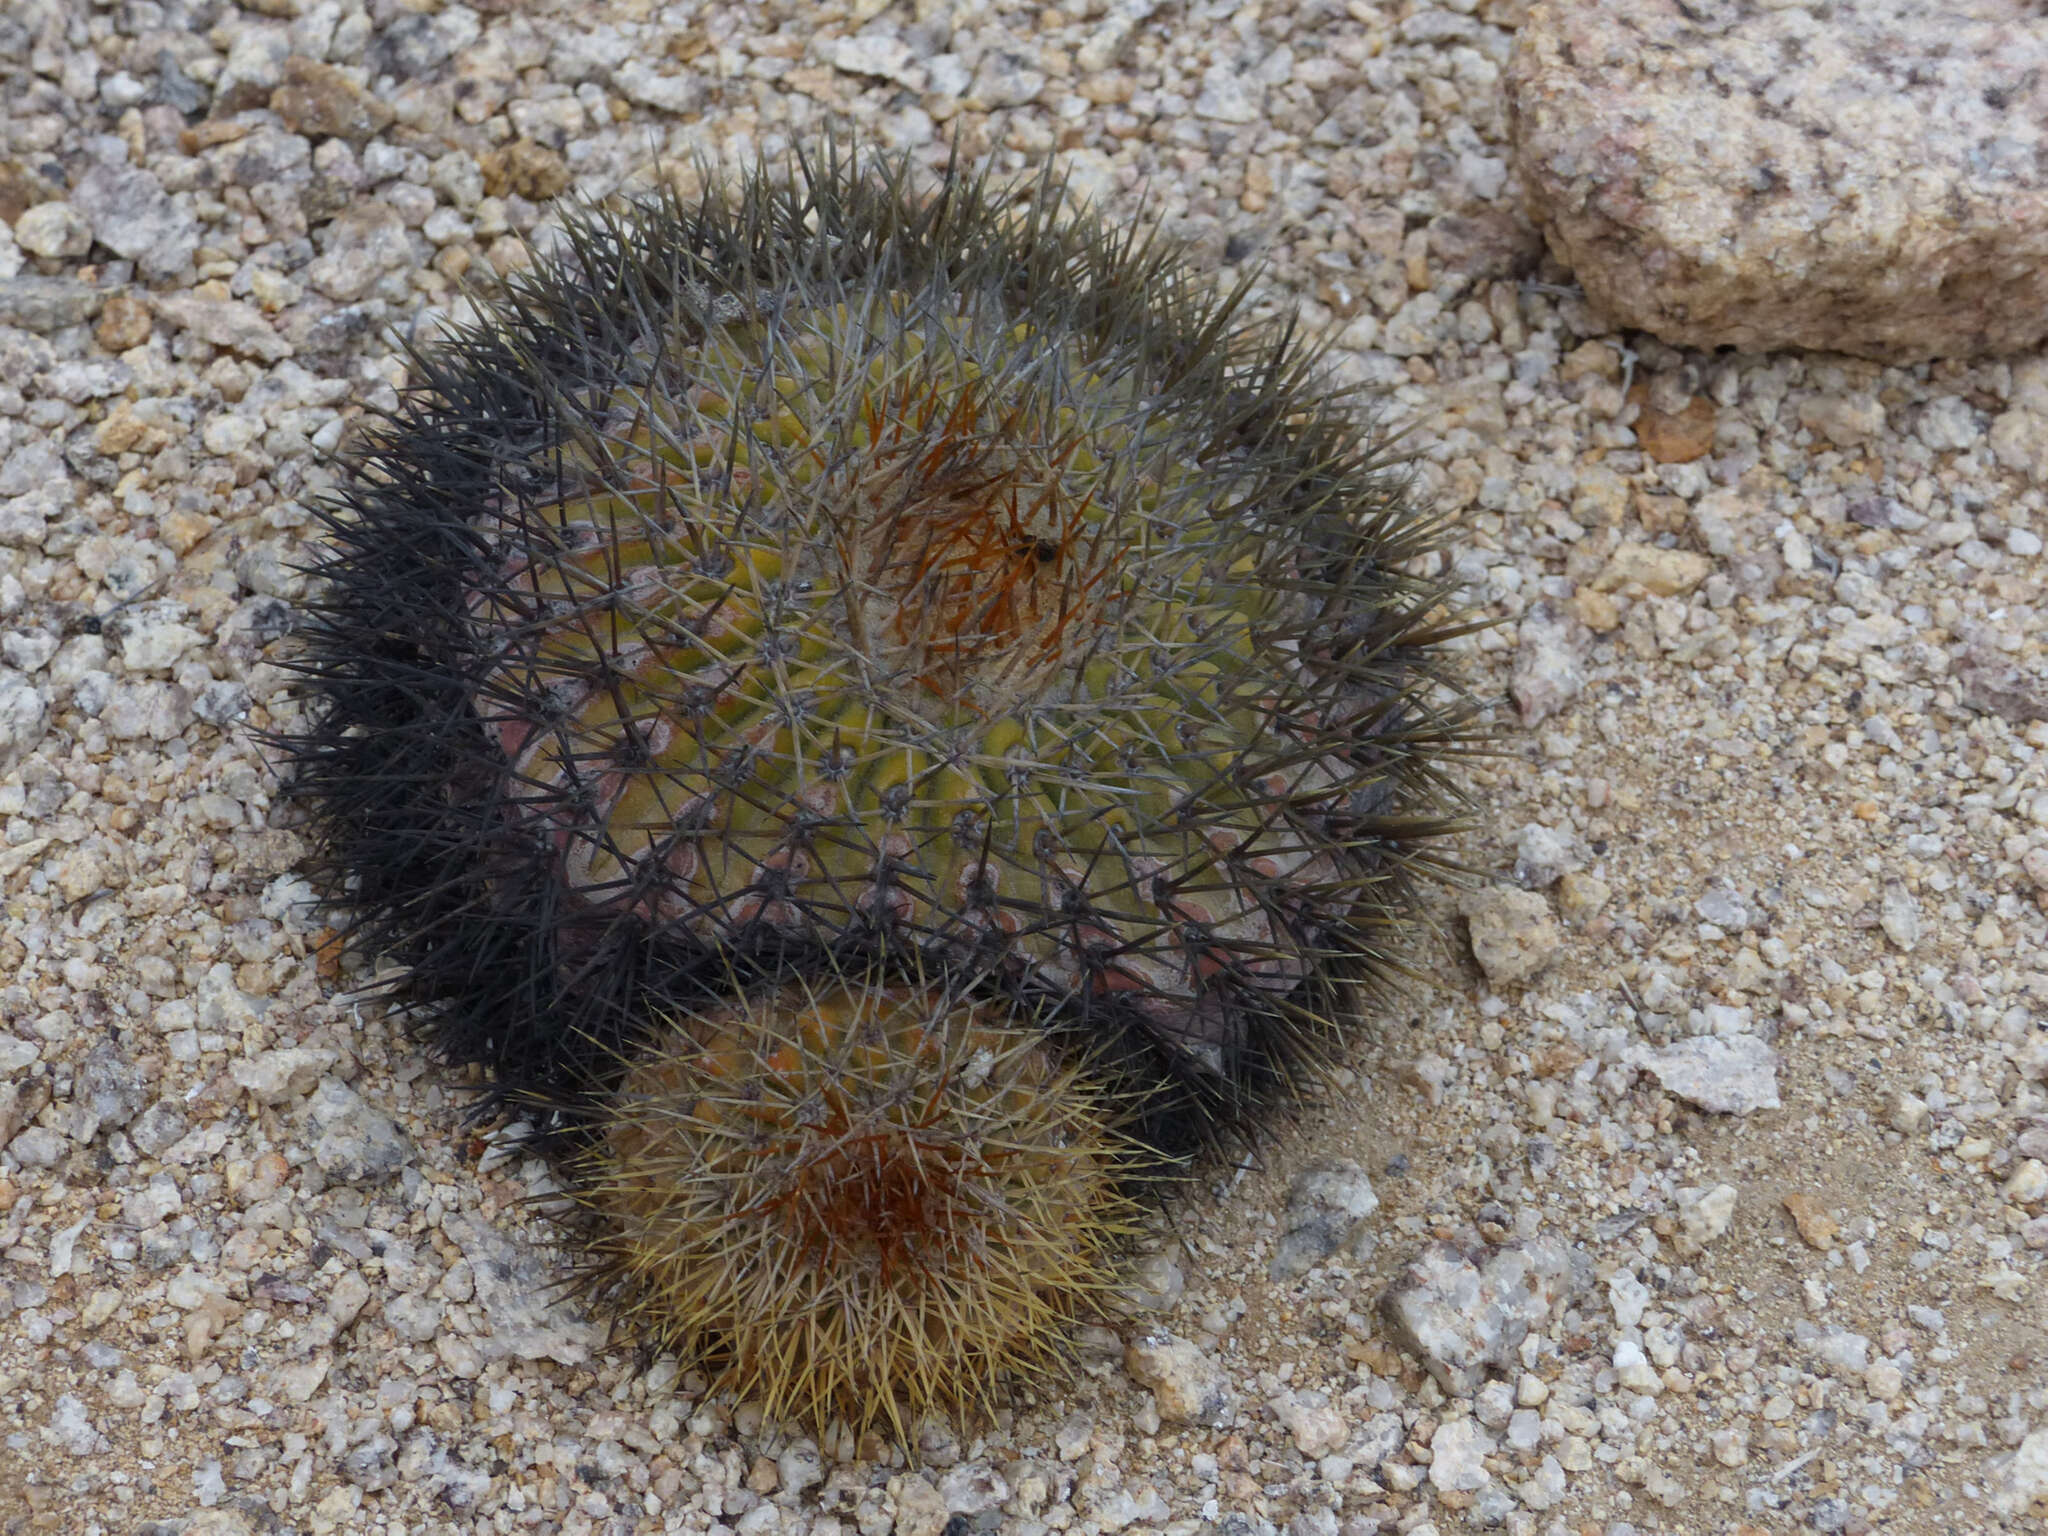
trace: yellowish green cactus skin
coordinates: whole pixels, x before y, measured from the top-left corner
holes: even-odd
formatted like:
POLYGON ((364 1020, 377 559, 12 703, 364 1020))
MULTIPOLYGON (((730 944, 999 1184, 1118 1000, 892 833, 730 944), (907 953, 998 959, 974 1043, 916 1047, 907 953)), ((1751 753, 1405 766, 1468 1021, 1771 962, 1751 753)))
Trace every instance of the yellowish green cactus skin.
MULTIPOLYGON (((1228 467, 1205 469, 1179 421, 1144 409, 1132 356, 1091 352, 945 291, 781 313, 663 339, 684 389, 653 382, 614 389, 562 455, 561 498, 485 524, 505 558, 473 605, 479 640, 505 658, 478 693, 481 711, 578 899, 717 946, 774 936, 827 946, 856 925, 895 929, 973 952, 998 942, 1010 967, 1040 984, 1193 998, 1205 976, 1234 966, 1263 986, 1294 986, 1307 962, 1280 942, 1261 888, 1277 879, 1308 893, 1343 883, 1340 858, 1272 825, 1275 805, 1326 796, 1356 771, 1311 755, 1242 784, 1250 754, 1271 755, 1277 699, 1312 682, 1283 651, 1259 671, 1262 632, 1293 617, 1261 547, 1266 540, 1228 467), (546 687, 557 713, 536 719, 533 685, 546 687), (1092 908, 1085 925, 1044 919, 1092 908)), ((1329 731, 1322 720, 1294 734, 1311 747, 1329 731)), ((1338 894, 1325 916, 1340 921, 1352 903, 1338 894)))

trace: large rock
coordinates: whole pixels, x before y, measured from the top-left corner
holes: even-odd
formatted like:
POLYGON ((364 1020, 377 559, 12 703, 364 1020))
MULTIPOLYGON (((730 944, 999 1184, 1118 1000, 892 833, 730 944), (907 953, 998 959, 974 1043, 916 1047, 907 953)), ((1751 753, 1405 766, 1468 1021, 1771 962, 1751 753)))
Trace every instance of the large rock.
POLYGON ((1769 349, 1790 345, 1849 352, 1891 362, 2026 350, 2048 335, 2048 17, 2027 0, 1836 0, 1831 6, 1757 5, 1747 0, 1544 0, 1531 9, 1507 77, 1517 167, 1532 216, 1593 301, 1618 322, 1682 345, 1769 349))

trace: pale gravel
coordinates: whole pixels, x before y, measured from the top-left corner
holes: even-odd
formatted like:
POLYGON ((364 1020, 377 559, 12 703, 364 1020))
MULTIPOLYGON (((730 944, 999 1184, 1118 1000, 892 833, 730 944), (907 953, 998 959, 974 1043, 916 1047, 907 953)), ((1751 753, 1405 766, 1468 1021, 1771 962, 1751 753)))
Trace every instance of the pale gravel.
POLYGON ((2048 975, 2037 969, 2048 875, 2048 664, 2041 652, 2048 362, 1887 369, 1823 355, 1701 356, 1596 331, 1566 272, 1535 260, 1507 163, 1499 89, 1517 2, 1034 6, 530 4, 484 10, 285 0, 173 22, 154 6, 14 0, 0 19, 5 149, 42 212, 0 240, 0 340, 0 971, 0 1529, 93 1532, 725 1532, 937 1536, 941 1530, 1424 1532, 1963 1531, 2025 1525, 2019 1499, 2048 1474, 2043 1255, 2048 1248, 2048 975), (1462 510, 1451 561, 1492 628, 1471 642, 1474 685, 1506 699, 1507 755, 1469 772, 1482 815, 1460 852, 1491 884, 1539 887, 1558 918, 1526 980, 1489 982, 1448 895, 1418 959, 1434 982, 1390 1010, 1335 1099, 1188 1207, 1143 1286, 1159 1312, 1086 1339, 1081 1383, 963 1443, 935 1426, 915 1472, 869 1446, 813 1445, 701 1391, 685 1361, 641 1371, 585 1318, 539 1299, 554 1263, 515 1201, 546 1182, 512 1137, 468 1138, 447 1085, 378 1011, 347 1000, 364 961, 324 949, 289 818, 253 733, 292 718, 283 653, 324 452, 404 377, 393 334, 456 302, 454 278, 518 262, 556 184, 593 196, 648 184, 652 153, 685 178, 813 134, 835 113, 937 165, 950 137, 1021 172, 1051 156, 1115 215, 1159 219, 1226 282, 1263 255, 1257 304, 1298 304, 1419 433, 1421 487, 1462 510), (1455 1400, 1387 1340, 1379 1294, 1435 1241, 1569 1254, 1569 1284, 1496 1381, 1455 1400), (291 52, 333 62, 394 116, 360 147, 288 133, 263 110, 291 52), (1379 1208, 1319 1262, 1270 1278, 1296 1173, 1341 1159, 1369 1172, 1379 1208), (1768 1067, 1779 1107, 1703 1114, 1645 1068, 1694 1036, 1768 1067), (1122 1364, 1154 1327, 1187 1343, 1226 1392, 1229 1423, 1174 1425, 1122 1364), (1705 438, 1693 463, 1648 461, 1642 443, 1705 438))

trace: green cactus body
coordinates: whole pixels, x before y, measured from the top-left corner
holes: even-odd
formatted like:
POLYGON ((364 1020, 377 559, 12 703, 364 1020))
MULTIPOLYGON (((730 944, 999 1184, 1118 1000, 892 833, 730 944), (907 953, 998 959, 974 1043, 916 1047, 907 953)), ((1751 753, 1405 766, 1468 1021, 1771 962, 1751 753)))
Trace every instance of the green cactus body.
POLYGON ((1356 766, 1327 761, 1329 721, 1301 721, 1299 761, 1245 776, 1289 729, 1280 702, 1317 686, 1267 631, 1299 620, 1244 475, 1148 396, 1140 356, 1081 343, 937 286, 663 334, 641 380, 595 400, 555 475, 561 497, 500 518, 497 578, 473 602, 478 643, 503 657, 476 699, 532 814, 546 823, 575 896, 716 945, 760 924, 789 940, 829 943, 853 926, 891 926, 969 950, 997 943, 1014 973, 1049 990, 1127 990, 1168 1021, 1222 970, 1280 990, 1299 981, 1313 932, 1346 919, 1356 887, 1342 849, 1299 825, 1329 788, 1358 793, 1356 766), (554 719, 535 718, 537 693, 556 702, 554 719))

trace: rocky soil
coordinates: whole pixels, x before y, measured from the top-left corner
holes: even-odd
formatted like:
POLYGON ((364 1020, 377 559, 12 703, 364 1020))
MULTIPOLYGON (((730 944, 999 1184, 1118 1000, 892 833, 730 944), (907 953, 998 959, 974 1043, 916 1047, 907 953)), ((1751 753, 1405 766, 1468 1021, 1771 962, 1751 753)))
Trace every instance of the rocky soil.
POLYGON ((10 0, 0 17, 0 1479, 0 1530, 212 1536, 281 1532, 1139 1533, 1949 1532, 2025 1528, 2048 1490, 2048 966, 2048 660, 2042 653, 2048 360, 1885 367, 1821 353, 1700 354, 1607 329, 1522 215, 1502 100, 1520 0, 719 3, 377 0, 10 0), (1417 971, 1329 1100, 1187 1203, 1140 1272, 1130 1317, 1085 1338, 1080 1379, 965 1437, 930 1425, 915 1466, 877 1443, 813 1442, 703 1391, 688 1362, 635 1360, 545 1288, 558 1267, 521 1199, 547 1185, 514 1136, 464 1131, 460 1098, 377 1009, 351 1001, 370 964, 323 929, 261 736, 293 718, 288 657, 326 453, 404 381, 403 343, 545 242, 549 200, 706 177, 838 121, 941 165, 952 142, 1020 172, 1052 159, 1114 216, 1159 219, 1225 284, 1264 262, 1255 303, 1300 309, 1415 437, 1417 492, 1460 510, 1448 562, 1491 627, 1470 643, 1472 685, 1500 702, 1501 756, 1472 767, 1471 888, 1439 897, 1417 971))

